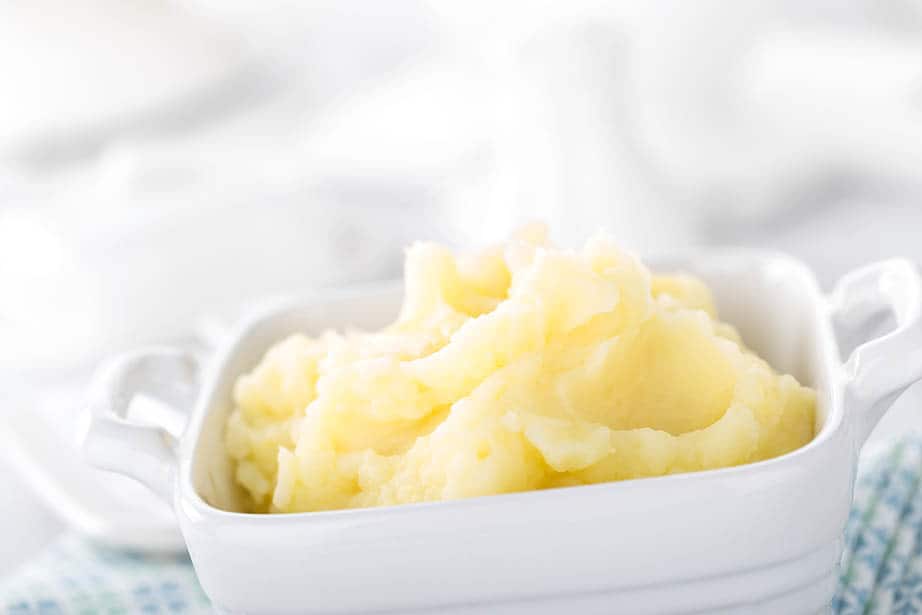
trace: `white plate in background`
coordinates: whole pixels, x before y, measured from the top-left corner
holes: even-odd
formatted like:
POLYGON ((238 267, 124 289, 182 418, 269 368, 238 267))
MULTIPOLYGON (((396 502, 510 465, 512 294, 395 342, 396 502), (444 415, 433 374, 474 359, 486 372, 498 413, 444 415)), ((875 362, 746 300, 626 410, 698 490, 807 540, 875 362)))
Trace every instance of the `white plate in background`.
MULTIPOLYGON (((136 482, 114 474, 97 470, 87 465, 76 445, 79 417, 84 391, 80 384, 73 382, 66 386, 47 384, 36 396, 12 398, 10 404, 0 415, 0 450, 10 465, 41 501, 68 526, 107 545, 149 551, 180 551, 185 549, 174 515, 168 506, 136 482)), ((22 533, 35 532, 34 542, 45 541, 50 530, 48 523, 40 523, 34 529, 29 523, 16 531, 22 533)))

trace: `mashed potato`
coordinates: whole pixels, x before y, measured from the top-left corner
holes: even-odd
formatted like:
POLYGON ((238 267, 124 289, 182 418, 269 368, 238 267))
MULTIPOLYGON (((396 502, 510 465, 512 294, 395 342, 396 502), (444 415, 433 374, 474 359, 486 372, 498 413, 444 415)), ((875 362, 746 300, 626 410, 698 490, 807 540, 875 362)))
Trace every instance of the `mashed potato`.
POLYGON ((293 512, 390 505, 612 481, 731 466, 777 456, 808 443, 814 431, 814 393, 745 349, 733 328, 717 320, 710 293, 700 280, 684 275, 655 275, 604 237, 592 238, 579 253, 549 247, 543 228, 531 226, 505 245, 470 256, 456 256, 441 246, 419 243, 407 251, 405 302, 396 323, 379 332, 326 333, 314 339, 296 334, 272 347, 258 365, 235 383, 235 408, 226 427, 226 447, 255 512, 293 512))

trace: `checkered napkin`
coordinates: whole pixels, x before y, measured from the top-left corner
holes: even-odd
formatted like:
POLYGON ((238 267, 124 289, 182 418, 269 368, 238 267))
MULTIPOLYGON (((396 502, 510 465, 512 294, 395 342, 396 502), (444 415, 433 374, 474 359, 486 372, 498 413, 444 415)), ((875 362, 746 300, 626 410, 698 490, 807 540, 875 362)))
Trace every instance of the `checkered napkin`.
MULTIPOLYGON (((856 485, 855 500, 845 532, 846 547, 840 571, 840 582, 831 606, 836 615, 868 614, 907 615, 922 613, 922 462, 922 435, 898 440, 862 470, 856 485)), ((0 585, 0 615, 51 615, 194 614, 211 612, 209 604, 197 581, 189 557, 132 553, 96 546, 75 535, 69 535, 57 542, 36 560, 0 585)))
POLYGON ((922 612, 922 492, 920 488, 922 473, 922 436, 901 438, 859 475, 855 491, 855 499, 845 531, 845 551, 840 571, 840 583, 832 605, 834 613, 845 615, 868 613, 894 615, 913 615, 922 612))
POLYGON ((144 554, 115 550, 94 545, 77 535, 68 535, 55 543, 36 559, 11 578, 0 582, 0 613, 7 615, 129 615, 203 614, 212 612, 207 598, 200 587, 188 556, 144 554))

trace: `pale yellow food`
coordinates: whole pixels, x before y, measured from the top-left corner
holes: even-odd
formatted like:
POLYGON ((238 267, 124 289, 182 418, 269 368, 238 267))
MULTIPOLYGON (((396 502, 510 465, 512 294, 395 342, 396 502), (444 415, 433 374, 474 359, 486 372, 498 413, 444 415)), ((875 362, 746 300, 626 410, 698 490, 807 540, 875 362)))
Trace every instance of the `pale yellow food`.
POLYGON ((523 230, 506 245, 471 256, 456 256, 441 246, 421 243, 408 250, 405 273, 406 295, 398 321, 380 332, 327 333, 317 338, 295 335, 275 345, 251 372, 240 377, 235 388, 236 407, 227 426, 226 447, 255 512, 310 511, 421 502, 637 478, 731 466, 773 457, 805 445, 814 435, 814 393, 745 349, 733 328, 717 320, 709 290, 697 279, 683 275, 655 275, 604 237, 592 238, 579 253, 550 248, 540 226, 523 230))

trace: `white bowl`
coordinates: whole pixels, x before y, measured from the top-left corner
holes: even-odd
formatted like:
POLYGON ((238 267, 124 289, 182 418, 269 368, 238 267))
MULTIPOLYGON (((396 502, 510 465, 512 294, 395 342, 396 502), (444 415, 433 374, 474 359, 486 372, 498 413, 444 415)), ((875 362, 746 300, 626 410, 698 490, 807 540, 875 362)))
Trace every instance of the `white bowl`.
POLYGON ((724 251, 669 264, 701 276, 713 288, 722 317, 738 327, 747 343, 781 370, 818 389, 817 437, 803 448, 775 459, 734 468, 613 483, 395 507, 266 516, 234 512, 237 494, 222 442, 234 378, 254 365, 270 344, 291 333, 349 325, 380 326, 395 315, 401 292, 398 284, 323 295, 273 308, 244 323, 199 385, 195 360, 179 351, 155 349, 122 357, 102 370, 93 388, 85 450, 92 463, 139 479, 173 503, 201 584, 219 612, 263 614, 383 612, 482 613, 813 613, 827 610, 836 581, 858 450, 878 419, 899 393, 922 376, 922 285, 915 265, 898 259, 869 266, 844 277, 831 297, 822 295, 809 269, 788 257, 744 251, 724 251), (179 413, 191 408, 189 425, 179 443, 163 428, 124 419, 126 404, 136 393, 154 394, 179 413), (897 326, 879 337, 887 315, 897 326), (853 351, 847 364, 841 361, 838 346, 853 351))

